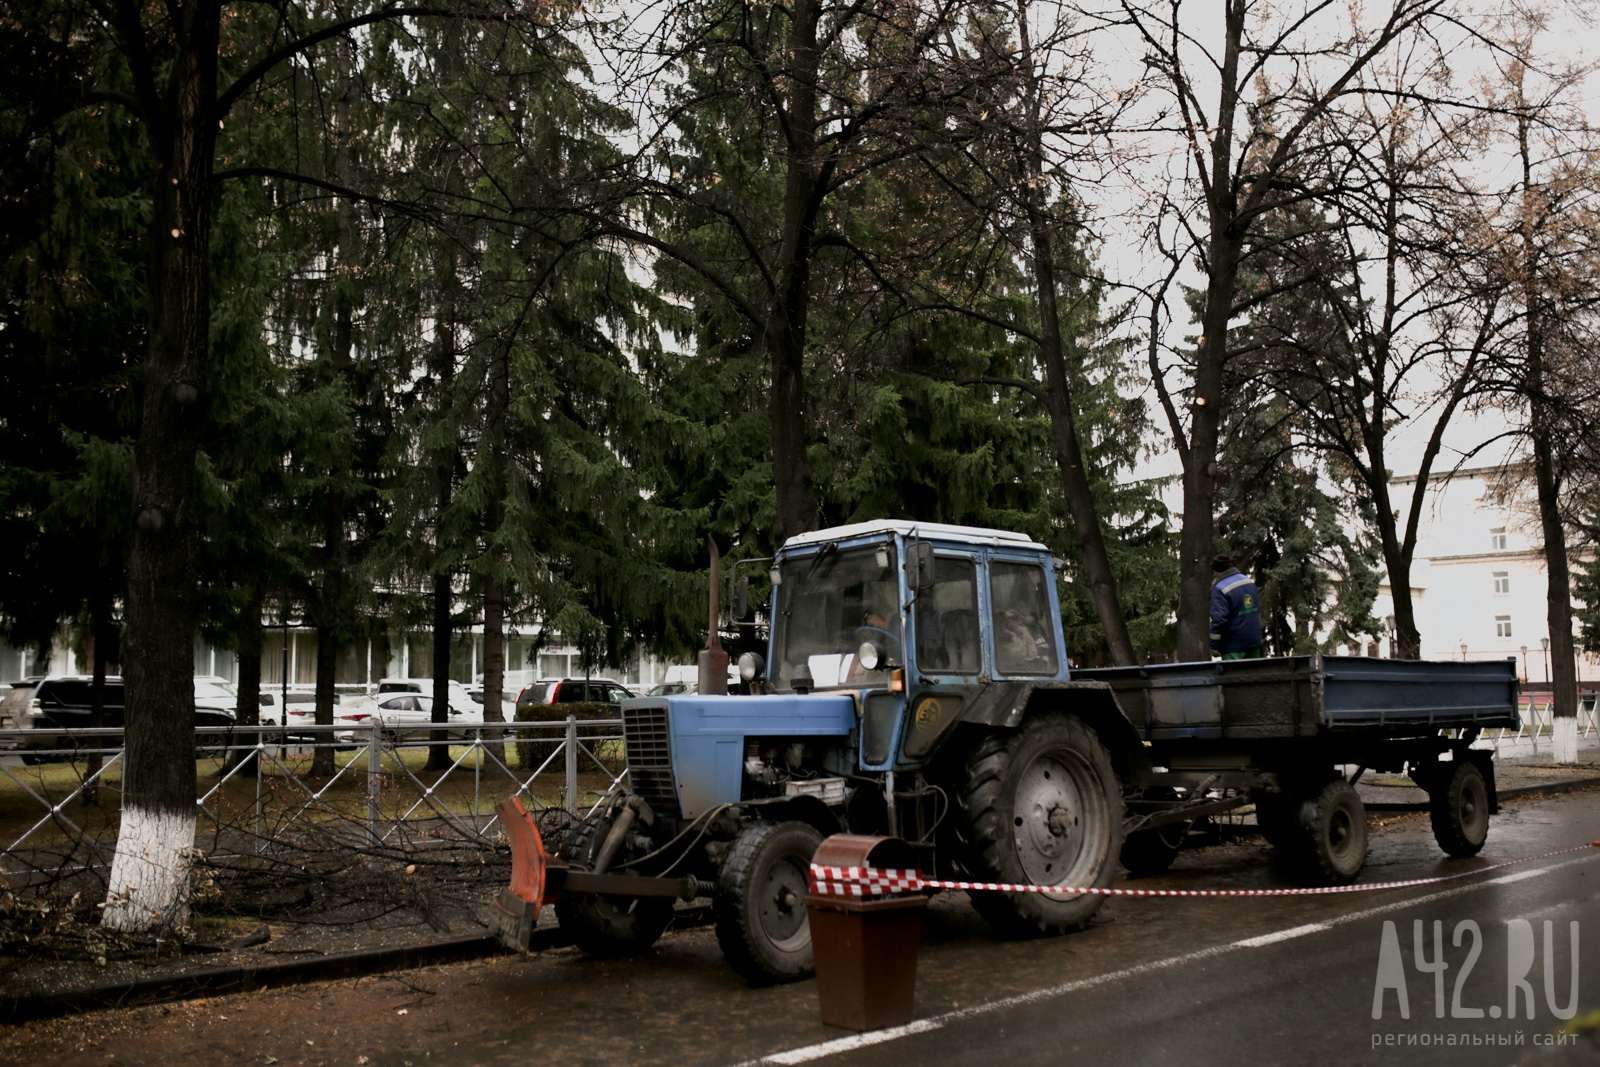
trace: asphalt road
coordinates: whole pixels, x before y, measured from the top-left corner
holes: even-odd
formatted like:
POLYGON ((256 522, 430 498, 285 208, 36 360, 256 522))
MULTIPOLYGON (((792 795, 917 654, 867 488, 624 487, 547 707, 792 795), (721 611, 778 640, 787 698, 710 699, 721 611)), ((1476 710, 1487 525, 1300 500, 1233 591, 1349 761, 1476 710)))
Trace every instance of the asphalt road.
MULTIPOLYGON (((1597 1063, 1594 1044, 1546 1045, 1573 996, 1571 923, 1579 928, 1578 1017, 1600 1007, 1600 847, 1433 885, 1344 895, 1215 899, 1114 899, 1087 932, 1032 942, 997 942, 956 893, 940 897, 929 910, 918 974, 916 1020, 900 1029, 855 1036, 820 1024, 814 983, 752 991, 723 964, 709 929, 672 933, 647 958, 611 963, 586 960, 572 950, 432 968, 416 972, 34 1024, 0 1035, 0 1062, 96 1063, 457 1064, 774 1063, 895 1064, 1348 1064, 1597 1063), (1515 1018, 1507 1018, 1509 920, 1523 920, 1532 950, 1515 1018), (1424 922, 1424 963, 1443 959, 1442 998, 1435 998, 1435 975, 1417 966, 1414 921, 1424 922), (1374 1019, 1374 992, 1383 977, 1391 979, 1374 1019), (1394 985, 1404 985, 1409 1017, 1402 1017, 1394 985), (1386 922, 1396 933, 1387 958, 1383 951, 1386 922), (1545 921, 1551 922, 1551 952, 1543 944, 1545 921), (1438 955, 1430 931, 1441 923, 1438 955)), ((1433 845, 1425 817, 1375 824, 1366 882, 1427 878, 1585 844, 1600 837, 1600 791, 1511 804, 1493 825, 1488 846, 1478 860, 1450 861, 1433 845)), ((1271 888, 1292 885, 1265 847, 1233 845, 1186 853, 1169 876, 1129 884, 1171 888, 1271 888)))

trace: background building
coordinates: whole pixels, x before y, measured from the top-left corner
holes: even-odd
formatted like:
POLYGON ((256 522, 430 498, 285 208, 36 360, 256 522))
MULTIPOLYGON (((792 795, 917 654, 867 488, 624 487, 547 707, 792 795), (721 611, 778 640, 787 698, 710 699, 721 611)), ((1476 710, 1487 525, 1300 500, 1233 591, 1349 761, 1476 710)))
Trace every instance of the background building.
MULTIPOLYGON (((1546 603, 1547 577, 1541 532, 1530 481, 1516 468, 1484 467, 1456 471, 1430 480, 1411 576, 1412 596, 1424 659, 1516 658, 1519 675, 1534 686, 1548 684, 1550 673, 1546 603)), ((1600 683, 1600 658, 1579 653, 1577 666, 1581 685, 1600 683)), ((1392 615, 1392 589, 1385 579, 1373 612, 1380 620, 1392 615)), ((1391 483, 1396 501, 1408 501, 1415 486, 1415 477, 1396 477, 1391 483)), ((1574 552, 1574 558, 1587 558, 1586 552, 1574 552)), ((1392 652, 1392 634, 1385 652, 1392 652)))

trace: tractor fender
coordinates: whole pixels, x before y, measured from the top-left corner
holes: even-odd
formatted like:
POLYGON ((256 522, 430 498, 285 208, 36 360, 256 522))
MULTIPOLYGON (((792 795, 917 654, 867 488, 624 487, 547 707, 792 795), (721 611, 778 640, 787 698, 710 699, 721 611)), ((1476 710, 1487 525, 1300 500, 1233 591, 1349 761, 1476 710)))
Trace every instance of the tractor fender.
POLYGON ((772 798, 741 802, 740 806, 746 814, 759 815, 764 821, 777 822, 794 820, 804 822, 814 827, 825 837, 842 832, 843 826, 838 815, 817 797, 808 795, 772 798))
POLYGON ((1095 730, 1110 754, 1120 780, 1125 788, 1144 781, 1153 768, 1148 751, 1132 724, 1122 710, 1109 684, 1099 681, 1069 681, 998 681, 992 683, 965 709, 961 722, 1006 729, 1018 728, 1028 716, 1057 711, 1074 715, 1095 730))

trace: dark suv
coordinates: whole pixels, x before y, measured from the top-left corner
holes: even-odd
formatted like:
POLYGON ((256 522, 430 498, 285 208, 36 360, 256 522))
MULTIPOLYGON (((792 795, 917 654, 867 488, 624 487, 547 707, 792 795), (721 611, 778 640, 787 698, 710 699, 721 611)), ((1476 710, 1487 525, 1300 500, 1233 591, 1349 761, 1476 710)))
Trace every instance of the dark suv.
MULTIPOLYGON (((57 676, 17 683, 4 701, 5 721, 0 725, 13 730, 78 730, 88 728, 92 705, 93 679, 89 676, 57 676), (26 686, 30 687, 25 699, 16 691, 26 686)), ((223 706, 223 694, 209 680, 197 679, 196 725, 200 727, 231 728, 235 720, 234 709, 223 706)), ((105 681, 103 727, 121 728, 125 722, 124 681, 118 676, 108 676, 105 681)), ((74 747, 70 739, 57 736, 34 739, 8 739, 0 744, 28 749, 65 749, 74 747)))
POLYGON ((563 679, 541 679, 524 688, 517 698, 517 705, 568 703, 591 703, 614 704, 632 698, 636 695, 617 682, 606 679, 567 678, 563 679))

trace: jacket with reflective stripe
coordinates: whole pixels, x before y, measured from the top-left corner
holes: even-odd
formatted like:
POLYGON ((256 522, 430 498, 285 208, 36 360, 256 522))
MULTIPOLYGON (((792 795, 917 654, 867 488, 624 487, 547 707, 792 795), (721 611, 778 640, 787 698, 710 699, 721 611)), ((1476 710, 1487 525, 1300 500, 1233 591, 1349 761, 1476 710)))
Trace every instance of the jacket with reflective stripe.
POLYGON ((1259 594, 1254 582, 1234 568, 1219 576, 1212 587, 1210 606, 1210 643, 1213 650, 1220 653, 1237 652, 1259 647, 1263 642, 1259 614, 1259 594))

